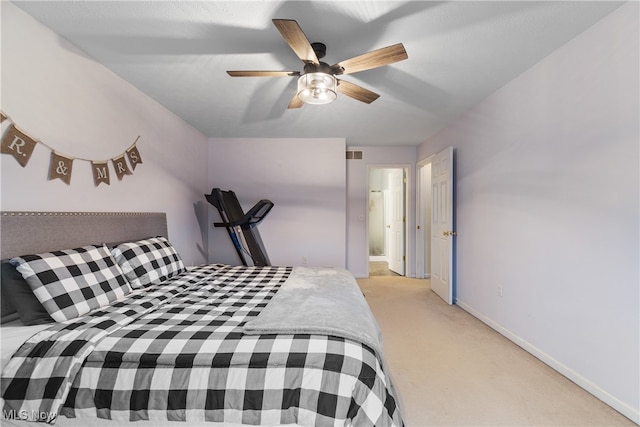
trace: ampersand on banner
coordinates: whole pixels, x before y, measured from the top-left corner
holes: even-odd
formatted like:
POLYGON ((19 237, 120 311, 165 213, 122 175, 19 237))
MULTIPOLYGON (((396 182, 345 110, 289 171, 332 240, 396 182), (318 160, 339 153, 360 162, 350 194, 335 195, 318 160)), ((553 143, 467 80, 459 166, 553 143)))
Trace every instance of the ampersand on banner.
POLYGON ((67 184, 71 184, 70 183, 73 161, 73 159, 63 156, 59 154, 54 151, 52 153, 50 169, 49 174, 49 180, 60 179, 67 184))

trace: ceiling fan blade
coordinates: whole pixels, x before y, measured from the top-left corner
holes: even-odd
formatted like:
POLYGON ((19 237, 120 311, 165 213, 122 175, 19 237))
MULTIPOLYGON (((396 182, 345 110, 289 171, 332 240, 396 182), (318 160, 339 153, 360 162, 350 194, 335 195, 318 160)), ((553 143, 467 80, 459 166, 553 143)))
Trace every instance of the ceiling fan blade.
POLYGON ((245 71, 227 71, 227 75, 228 74, 233 77, 288 77, 299 76, 301 72, 295 71, 257 71, 247 70, 245 71))
POLYGON ((304 102, 297 96, 297 92, 296 92, 290 101, 287 108, 290 109, 294 109, 301 108, 304 104, 304 102))
POLYGON ((362 87, 344 80, 338 80, 338 84, 337 88, 338 92, 363 102, 369 104, 379 98, 378 94, 371 91, 362 87))
POLYGON ((283 37, 296 54, 305 64, 310 63, 319 64, 318 58, 306 36, 298 24, 295 20, 279 19, 273 19, 272 21, 283 37))
POLYGON ((379 67, 403 60, 409 58, 402 43, 397 44, 393 45, 366 53, 340 62, 332 66, 336 73, 337 74, 349 74, 379 67))

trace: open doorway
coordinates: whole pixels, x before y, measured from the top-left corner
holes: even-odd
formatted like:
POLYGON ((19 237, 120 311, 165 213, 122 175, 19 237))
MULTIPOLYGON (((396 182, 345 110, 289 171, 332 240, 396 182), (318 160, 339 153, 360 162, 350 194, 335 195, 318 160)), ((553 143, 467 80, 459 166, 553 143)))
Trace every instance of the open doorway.
POLYGON ((418 205, 416 221, 417 225, 416 244, 417 242, 416 273, 416 278, 430 278, 431 274, 431 249, 432 205, 431 164, 432 156, 425 161, 418 163, 418 181, 417 185, 418 195, 418 205))
POLYGON ((406 272, 406 246, 407 238, 406 215, 407 187, 406 183, 407 169, 400 167, 391 167, 373 166, 369 168, 368 187, 368 224, 369 276, 390 276, 397 275, 404 276, 406 272))

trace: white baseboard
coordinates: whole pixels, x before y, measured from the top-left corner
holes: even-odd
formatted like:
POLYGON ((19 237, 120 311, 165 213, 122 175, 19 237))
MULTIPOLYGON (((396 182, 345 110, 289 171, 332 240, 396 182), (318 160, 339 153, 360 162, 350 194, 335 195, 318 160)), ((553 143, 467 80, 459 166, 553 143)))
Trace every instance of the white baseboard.
POLYGON ((479 312, 469 305, 458 299, 455 304, 493 329, 508 339, 581 387, 620 413, 634 422, 640 425, 640 409, 632 407, 609 393, 600 387, 581 375, 523 339, 501 325, 479 312))

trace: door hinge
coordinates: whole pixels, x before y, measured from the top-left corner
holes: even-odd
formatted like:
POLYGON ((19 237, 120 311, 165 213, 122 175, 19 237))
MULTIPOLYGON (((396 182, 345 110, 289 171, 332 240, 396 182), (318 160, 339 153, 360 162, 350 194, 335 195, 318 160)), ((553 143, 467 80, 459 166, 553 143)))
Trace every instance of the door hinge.
POLYGON ((403 255, 402 260, 405 261, 406 261, 406 256, 403 255))

